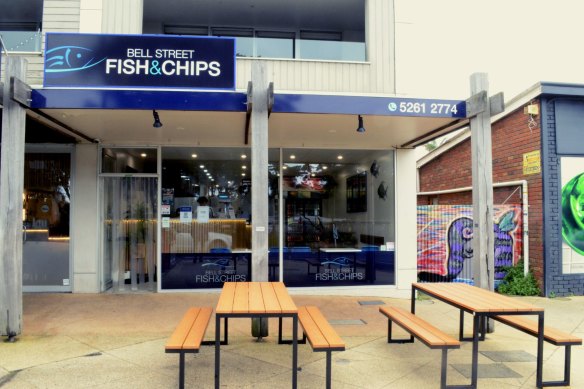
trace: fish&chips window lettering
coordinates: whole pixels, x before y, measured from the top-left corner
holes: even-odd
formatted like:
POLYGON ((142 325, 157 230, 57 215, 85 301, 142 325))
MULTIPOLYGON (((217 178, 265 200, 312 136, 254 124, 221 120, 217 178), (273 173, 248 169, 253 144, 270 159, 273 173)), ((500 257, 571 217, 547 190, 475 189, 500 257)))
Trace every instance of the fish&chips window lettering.
MULTIPOLYGON (((395 283, 393 194, 394 190, 394 164, 392 151, 379 151, 282 149, 283 161, 278 160, 280 149, 270 149, 268 202, 269 226, 269 281, 279 280, 280 251, 283 255, 283 281, 289 286, 313 286, 386 285, 395 283), (281 233, 284 246, 278 245, 281 233), (280 217, 280 201, 284 212, 280 217)), ((250 150, 246 148, 162 148, 161 231, 161 286, 162 290, 212 288, 221 287, 224 281, 251 281, 251 185, 251 165, 248 158, 250 150)))

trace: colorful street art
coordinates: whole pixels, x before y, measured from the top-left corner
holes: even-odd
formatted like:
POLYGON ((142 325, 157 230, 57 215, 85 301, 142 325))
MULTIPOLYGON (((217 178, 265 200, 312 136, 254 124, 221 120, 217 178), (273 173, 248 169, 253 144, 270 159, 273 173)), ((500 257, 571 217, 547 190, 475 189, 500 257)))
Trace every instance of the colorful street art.
MULTIPOLYGON (((418 206, 417 225, 417 238, 418 251, 417 258, 418 276, 421 281, 446 282, 461 282, 473 284, 473 252, 472 241, 473 237, 472 206, 468 205, 457 205, 451 206, 441 205, 418 206)), ((502 280, 505 274, 504 267, 516 264, 522 254, 522 240, 523 236, 522 213, 520 205, 499 205, 494 207, 494 242, 495 282, 502 280)))
POLYGON ((562 272, 566 274, 580 274, 584 273, 584 158, 580 157, 562 157, 560 161, 561 163, 561 210, 562 232, 563 243, 562 244, 562 272))

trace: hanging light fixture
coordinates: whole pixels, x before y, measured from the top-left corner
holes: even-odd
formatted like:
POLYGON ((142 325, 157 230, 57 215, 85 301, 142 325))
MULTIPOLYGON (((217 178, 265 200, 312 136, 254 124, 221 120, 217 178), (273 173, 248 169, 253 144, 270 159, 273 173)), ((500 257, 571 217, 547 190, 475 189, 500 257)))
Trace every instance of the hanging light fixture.
POLYGON ((366 131, 364 127, 362 115, 358 115, 358 127, 356 131, 360 133, 364 133, 366 131))
POLYGON ((155 110, 153 110, 153 116, 154 120, 153 127, 155 128, 159 128, 163 126, 163 125, 160 120, 158 112, 155 110))

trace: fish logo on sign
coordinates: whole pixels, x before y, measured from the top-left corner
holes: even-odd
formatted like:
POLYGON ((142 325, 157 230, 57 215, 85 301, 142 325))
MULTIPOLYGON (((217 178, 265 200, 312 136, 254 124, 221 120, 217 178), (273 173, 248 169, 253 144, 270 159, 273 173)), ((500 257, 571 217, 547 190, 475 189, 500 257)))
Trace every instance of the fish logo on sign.
POLYGON ((205 263, 202 264, 202 267, 215 266, 224 268, 229 265, 229 259, 225 258, 218 258, 220 259, 212 260, 205 260, 205 263))
POLYGON ((331 260, 327 261, 321 263, 321 265, 337 265, 342 267, 347 266, 349 266, 351 263, 350 259, 346 257, 338 257, 331 260))
POLYGON ((79 71, 94 67, 104 61, 105 61, 106 57, 96 60, 93 50, 78 46, 60 46, 49 50, 46 53, 46 72, 51 73, 72 72, 79 71))

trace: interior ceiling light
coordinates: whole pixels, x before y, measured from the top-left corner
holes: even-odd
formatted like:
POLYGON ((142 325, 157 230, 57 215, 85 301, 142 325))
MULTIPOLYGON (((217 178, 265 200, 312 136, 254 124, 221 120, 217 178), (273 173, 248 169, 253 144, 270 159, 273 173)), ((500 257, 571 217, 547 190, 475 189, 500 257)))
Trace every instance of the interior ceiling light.
POLYGON ((363 119, 361 115, 358 115, 358 127, 356 131, 360 133, 364 133, 366 131, 363 124, 363 119))
POLYGON ((343 158, 343 156, 342 155, 338 155, 337 158, 338 160, 342 160, 343 158))
POLYGON ((192 154, 192 158, 197 158, 197 154, 192 154))
POLYGON ((246 154, 242 154, 241 157, 242 159, 246 159, 247 157, 247 155, 246 154))
POLYGON ((141 153, 141 157, 145 158, 146 156, 147 158, 147 154, 145 153, 141 153))
POLYGON ((154 120, 153 127, 155 128, 159 128, 163 126, 163 125, 160 120, 158 112, 155 110, 153 110, 153 116, 154 120))
POLYGON ((290 159, 294 160, 296 157, 295 155, 290 155, 290 159))

